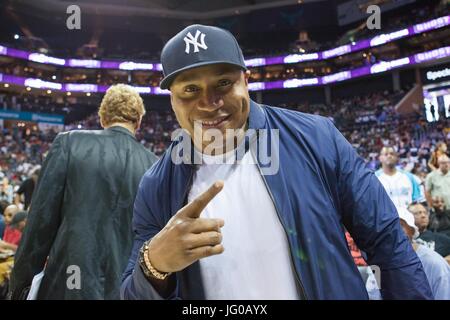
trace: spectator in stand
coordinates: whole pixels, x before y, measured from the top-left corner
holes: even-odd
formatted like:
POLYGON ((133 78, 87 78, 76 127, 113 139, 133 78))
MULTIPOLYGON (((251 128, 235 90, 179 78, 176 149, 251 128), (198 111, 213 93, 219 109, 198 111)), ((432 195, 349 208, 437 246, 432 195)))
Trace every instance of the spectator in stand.
POLYGON ((34 190, 40 173, 40 169, 36 169, 29 178, 24 181, 20 186, 16 193, 15 198, 15 204, 18 205, 22 203, 21 198, 23 195, 24 210, 27 210, 29 208, 34 190))
POLYGON ((433 207, 432 198, 438 196, 443 197, 446 208, 450 208, 450 174, 449 170, 450 166, 450 160, 448 156, 444 154, 438 158, 439 169, 433 171, 427 176, 425 185, 426 193, 427 200, 430 207, 433 207))
POLYGON ((0 241, 0 253, 2 254, 2 258, 0 261, 0 300, 5 299, 9 284, 10 273, 14 263, 14 252, 16 252, 18 245, 19 245, 23 230, 26 224, 27 212, 21 211, 14 215, 10 224, 5 231, 4 239, 0 241))
POLYGON ((438 232, 450 237, 450 210, 446 208, 444 199, 438 196, 433 198, 433 206, 431 210, 430 221, 429 229, 434 232, 438 232))
POLYGON ((450 263, 450 238, 442 234, 433 232, 428 230, 429 222, 429 213, 427 209, 421 204, 411 204, 408 209, 413 215, 415 220, 415 224, 418 228, 419 233, 418 238, 424 241, 429 248, 437 252, 443 257, 450 263))
POLYGON ((437 143, 436 146, 436 150, 432 152, 430 159, 428 163, 429 168, 434 171, 437 170, 438 170, 439 166, 438 160, 440 156, 448 154, 447 153, 447 145, 446 143, 441 141, 442 142, 437 143))
POLYGON ((4 200, 9 202, 12 203, 13 201, 14 188, 13 187, 10 183, 9 179, 7 177, 3 177, 2 181, 0 185, 0 200, 4 200))
POLYGON ((450 300, 450 266, 444 258, 428 247, 414 241, 417 238, 418 232, 417 228, 415 224, 413 215, 405 208, 398 208, 400 223, 405 233, 409 239, 417 255, 421 261, 423 266, 432 291, 436 300, 450 300))
POLYGON ((398 157, 397 153, 392 146, 386 146, 381 149, 380 156, 380 161, 383 167, 375 173, 382 184, 393 203, 398 207, 402 207, 407 208, 408 205, 413 202, 423 201, 425 199, 420 192, 419 186, 413 176, 408 172, 396 168, 398 161, 398 157))
POLYGON ((22 233, 27 221, 27 212, 25 211, 18 211, 14 216, 9 226, 6 227, 4 234, 3 241, 18 246, 22 237, 22 233))
POLYGON ((4 221, 6 226, 9 226, 14 216, 18 211, 19 213, 19 207, 15 205, 9 205, 5 208, 4 213, 4 221))
POLYGON ((0 239, 2 239, 4 231, 6 226, 4 214, 5 209, 9 206, 9 204, 8 202, 4 200, 0 200, 0 239))

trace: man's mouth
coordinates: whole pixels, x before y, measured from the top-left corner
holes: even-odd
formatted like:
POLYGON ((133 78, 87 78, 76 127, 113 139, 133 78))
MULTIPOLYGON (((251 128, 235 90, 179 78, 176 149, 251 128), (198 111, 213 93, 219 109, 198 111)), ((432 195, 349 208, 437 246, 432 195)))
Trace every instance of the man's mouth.
POLYGON ((227 116, 216 117, 218 118, 210 119, 198 120, 199 124, 200 122, 202 126, 204 128, 217 128, 224 124, 231 116, 232 115, 225 115, 227 116))

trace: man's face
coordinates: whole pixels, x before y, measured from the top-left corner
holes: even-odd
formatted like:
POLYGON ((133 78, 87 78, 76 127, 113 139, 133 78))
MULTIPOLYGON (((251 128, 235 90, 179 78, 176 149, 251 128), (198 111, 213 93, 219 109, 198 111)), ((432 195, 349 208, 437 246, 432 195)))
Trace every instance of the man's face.
MULTIPOLYGON (((204 136, 206 130, 211 129, 218 129, 225 136, 226 129, 245 129, 246 124, 249 112, 250 100, 248 90, 248 80, 250 72, 243 72, 239 68, 224 64, 216 64, 197 68, 183 72, 175 78, 170 88, 171 94, 171 104, 180 125, 183 129, 186 129, 194 138, 194 134, 204 136), (201 131, 198 130, 201 123, 201 131)), ((211 141, 203 141, 202 146, 195 146, 202 149, 208 145, 211 141)))
POLYGON ((10 224, 12 219, 14 216, 19 210, 15 205, 10 205, 5 209, 4 214, 5 224, 8 225, 10 224))
POLYGON ((443 198, 441 197, 434 197, 433 200, 433 208, 438 211, 444 211, 445 207, 445 203, 443 198))
POLYGON ((6 225, 9 225, 11 223, 13 216, 13 214, 10 210, 9 212, 5 212, 4 215, 4 220, 6 225))
POLYGON ((384 148, 381 150, 380 157, 380 161, 384 166, 393 167, 396 165, 398 160, 397 155, 394 149, 389 147, 388 148, 384 148))
POLYGON ((423 171, 422 170, 419 174, 419 177, 423 180, 425 180, 427 175, 427 172, 423 171))
POLYGON ((439 159, 439 168, 442 173, 446 174, 448 172, 450 165, 450 161, 448 157, 443 157, 439 159))
POLYGON ((415 221, 415 225, 420 229, 418 230, 423 230, 428 227, 429 221, 429 214, 427 210, 423 205, 418 204, 410 207, 409 210, 414 215, 415 221))

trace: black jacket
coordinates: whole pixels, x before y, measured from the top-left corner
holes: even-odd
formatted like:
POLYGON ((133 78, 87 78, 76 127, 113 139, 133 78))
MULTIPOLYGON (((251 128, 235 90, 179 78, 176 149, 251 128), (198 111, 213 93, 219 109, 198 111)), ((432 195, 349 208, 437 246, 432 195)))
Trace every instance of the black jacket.
POLYGON ((59 134, 55 139, 51 149, 44 163, 32 201, 27 224, 16 257, 10 285, 10 298, 15 299, 25 298, 33 277, 43 269, 48 257, 45 273, 38 295, 38 299, 119 299, 120 280, 132 248, 133 238, 131 223, 134 201, 140 180, 145 172, 157 159, 155 155, 143 147, 127 129, 117 126, 97 131, 75 131, 59 134))

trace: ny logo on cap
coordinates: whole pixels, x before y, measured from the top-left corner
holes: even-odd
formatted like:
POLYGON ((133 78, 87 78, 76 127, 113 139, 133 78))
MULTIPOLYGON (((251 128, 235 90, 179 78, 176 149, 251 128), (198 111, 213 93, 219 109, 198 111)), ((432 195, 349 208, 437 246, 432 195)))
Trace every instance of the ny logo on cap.
POLYGON ((192 52, 199 52, 199 48, 201 48, 205 50, 209 47, 205 44, 205 34, 200 32, 199 30, 196 30, 195 38, 190 32, 183 39, 186 45, 185 50, 186 54, 190 54, 190 45, 194 45, 194 51, 192 52), (198 39, 200 35, 200 42, 198 42, 198 39))

